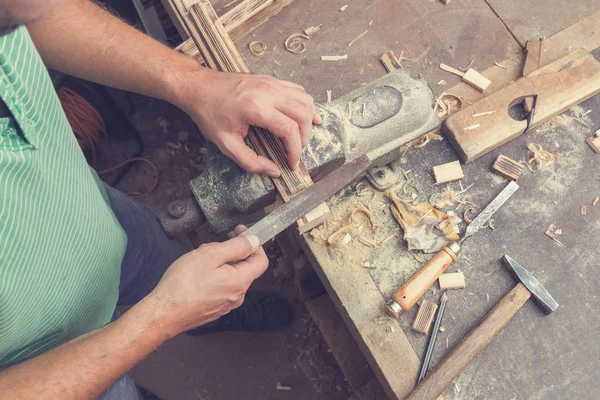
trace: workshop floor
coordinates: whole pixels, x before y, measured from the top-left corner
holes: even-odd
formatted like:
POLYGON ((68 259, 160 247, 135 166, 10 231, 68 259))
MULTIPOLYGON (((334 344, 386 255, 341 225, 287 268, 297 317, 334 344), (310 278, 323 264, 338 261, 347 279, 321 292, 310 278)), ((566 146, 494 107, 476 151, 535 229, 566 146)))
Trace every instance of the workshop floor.
MULTIPOLYGON (((298 0, 237 45, 253 71, 299 82, 320 102, 325 102, 325 90, 333 90, 334 98, 386 73, 377 59, 389 48, 409 59, 402 64, 414 76, 421 74, 427 79, 437 95, 445 89, 435 84, 444 79, 450 88, 460 80, 439 70, 440 62, 463 68, 472 61, 476 69, 483 70, 513 54, 518 53, 527 39, 551 35, 600 9, 600 0, 554 1, 551 8, 545 0, 523 2, 512 0, 455 0, 445 7, 436 0, 409 0, 401 2, 390 0, 338 0, 325 2, 317 0, 298 0), (303 55, 293 55, 284 50, 283 41, 291 34, 322 23, 323 27, 303 55), (260 58, 251 55, 246 49, 250 40, 263 40, 269 50, 260 58), (323 63, 318 60, 320 55, 349 54, 349 59, 341 63, 323 63), (351 48, 346 44, 368 28, 369 33, 351 48), (343 4, 350 4, 345 12, 338 11, 343 4)), ((163 399, 340 399, 347 398, 350 392, 341 372, 296 292, 290 279, 272 274, 274 266, 257 283, 258 287, 278 290, 293 302, 297 315, 296 323, 285 332, 266 334, 227 333, 201 337, 180 336, 162 346, 134 369, 133 374, 139 384, 151 388, 163 399), (288 391, 277 390, 277 383, 292 388, 288 391)), ((176 199, 189 197, 187 182, 201 172, 203 164, 198 152, 205 144, 191 121, 176 108, 162 102, 132 95, 136 110, 132 123, 142 132, 145 148, 144 155, 156 164, 160 172, 160 183, 156 191, 140 201, 158 208, 176 199), (176 148, 188 131, 187 148, 176 148)), ((142 191, 151 185, 152 175, 146 166, 134 166, 117 187, 125 191, 142 191)), ((585 384, 592 385, 588 376, 585 384)), ((578 340, 590 342, 580 336, 578 340)), ((556 340, 567 340, 566 336, 556 340)))

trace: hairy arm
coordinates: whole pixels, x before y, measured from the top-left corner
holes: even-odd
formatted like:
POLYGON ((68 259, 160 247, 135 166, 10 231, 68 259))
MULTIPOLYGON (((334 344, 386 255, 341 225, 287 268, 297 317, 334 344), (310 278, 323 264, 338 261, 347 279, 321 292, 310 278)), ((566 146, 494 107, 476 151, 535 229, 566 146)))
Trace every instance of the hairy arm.
POLYGON ((172 50, 126 24, 89 0, 66 0, 58 10, 46 18, 27 27, 43 59, 49 67, 68 74, 105 85, 139 93, 171 102, 187 112, 199 126, 203 134, 243 168, 252 173, 265 173, 274 177, 280 174, 278 167, 270 160, 255 153, 243 142, 250 124, 268 129, 283 140, 288 154, 289 164, 295 169, 298 165, 302 148, 308 143, 313 123, 322 123, 311 98, 300 85, 264 76, 245 74, 220 73, 200 66, 195 60, 172 50))

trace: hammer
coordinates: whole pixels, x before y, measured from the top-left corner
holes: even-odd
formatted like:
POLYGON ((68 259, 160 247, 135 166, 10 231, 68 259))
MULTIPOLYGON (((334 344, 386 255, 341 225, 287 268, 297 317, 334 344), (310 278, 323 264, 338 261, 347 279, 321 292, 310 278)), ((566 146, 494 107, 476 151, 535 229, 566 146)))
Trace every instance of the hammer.
POLYGON ((528 299, 532 299, 545 314, 550 314, 558 308, 558 304, 548 292, 533 275, 513 259, 505 255, 503 259, 504 263, 514 274, 519 282, 487 315, 482 322, 467 335, 452 351, 410 394, 405 400, 435 400, 445 389, 478 354, 482 350, 489 344, 494 337, 514 316, 518 312, 528 299))

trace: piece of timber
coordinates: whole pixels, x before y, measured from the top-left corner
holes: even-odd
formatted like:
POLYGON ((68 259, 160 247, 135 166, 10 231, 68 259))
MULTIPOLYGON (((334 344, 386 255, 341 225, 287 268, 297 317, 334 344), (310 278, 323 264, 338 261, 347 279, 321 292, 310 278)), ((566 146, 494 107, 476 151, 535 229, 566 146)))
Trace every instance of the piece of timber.
POLYGON ((593 135, 586 138, 586 141, 590 146, 596 153, 600 153, 600 130, 593 135))
MULTIPOLYGON (((183 18, 190 34, 206 63, 212 69, 228 72, 249 72, 248 68, 218 18, 212 6, 208 0, 191 1, 187 0, 180 4, 179 11, 183 18)), ((303 163, 297 170, 292 170, 287 164, 287 154, 282 141, 266 129, 251 126, 248 136, 250 142, 258 153, 274 161, 281 171, 281 177, 273 179, 275 186, 285 202, 314 183, 311 178, 303 163)), ((301 231, 307 231, 306 225, 312 226, 322 221, 330 211, 326 203, 318 205, 318 210, 311 213, 297 222, 301 231)))
POLYGON ((520 176, 523 172, 525 167, 524 165, 504 155, 500 154, 495 161, 492 167, 493 171, 506 178, 515 181, 517 181, 520 176))
POLYGON ((428 335, 438 307, 438 305, 428 300, 423 300, 419 306, 419 310, 412 325, 412 329, 423 334, 428 335))
POLYGON ((464 178, 464 176, 460 162, 459 160, 451 162, 444 164, 435 166, 432 168, 435 179, 435 184, 442 184, 455 181, 460 180, 464 178))
MULTIPOLYGON (((235 42, 248 34, 277 14, 284 8, 291 4, 295 0, 244 0, 219 18, 230 38, 235 42)), ((185 40, 176 49, 195 58, 199 57, 199 52, 192 38, 189 37, 189 33, 180 15, 176 12, 172 12, 173 8, 172 3, 175 0, 162 0, 181 36, 185 40), (180 30, 179 25, 181 21, 183 29, 180 30), (172 5, 167 8, 167 4, 172 5)))
MULTIPOLYGON (((533 72, 538 69, 541 61, 541 56, 543 39, 531 41, 530 39, 526 44, 526 56, 523 68, 523 76, 527 76, 533 72)), ((523 106, 526 113, 530 113, 532 109, 533 105, 534 97, 528 97, 524 99, 523 106)))
POLYGON ((508 86, 482 99, 476 103, 448 117, 442 125, 442 130, 464 163, 470 162, 522 134, 528 125, 526 120, 518 121, 509 116, 509 108, 531 95, 537 95, 535 114, 531 127, 535 127, 556 115, 600 92, 600 64, 593 55, 584 50, 579 50, 538 70, 508 86), (472 115, 488 110, 496 110, 496 113, 477 119, 480 125, 479 129, 467 131, 466 128, 472 124, 472 115))

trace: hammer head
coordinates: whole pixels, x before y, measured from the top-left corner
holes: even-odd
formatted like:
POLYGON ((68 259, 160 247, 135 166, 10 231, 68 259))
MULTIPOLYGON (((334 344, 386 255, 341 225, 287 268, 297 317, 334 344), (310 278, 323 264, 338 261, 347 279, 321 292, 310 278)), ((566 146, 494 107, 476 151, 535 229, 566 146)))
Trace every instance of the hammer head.
POLYGON ((550 294, 533 275, 517 262, 506 254, 503 258, 504 263, 514 274, 517 278, 530 292, 532 296, 532 299, 545 314, 550 314, 558 308, 558 304, 550 294))

